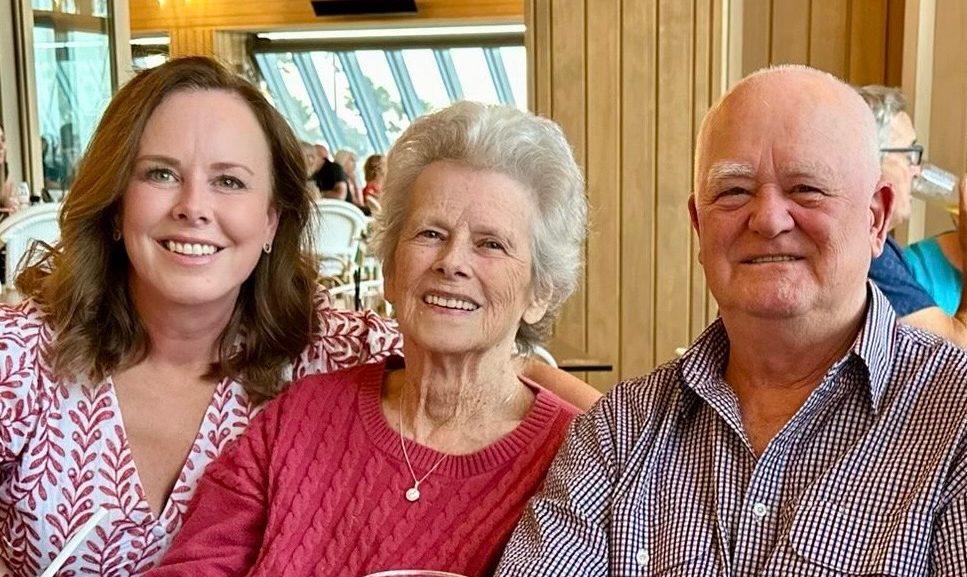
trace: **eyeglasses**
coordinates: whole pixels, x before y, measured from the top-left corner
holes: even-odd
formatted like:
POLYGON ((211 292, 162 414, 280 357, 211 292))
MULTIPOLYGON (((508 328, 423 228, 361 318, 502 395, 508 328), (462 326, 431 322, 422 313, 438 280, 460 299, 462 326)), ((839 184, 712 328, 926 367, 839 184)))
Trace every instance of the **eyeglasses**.
POLYGON ((923 146, 919 144, 914 144, 908 147, 884 148, 879 149, 883 153, 901 153, 906 154, 911 165, 916 166, 921 165, 923 157, 923 146))

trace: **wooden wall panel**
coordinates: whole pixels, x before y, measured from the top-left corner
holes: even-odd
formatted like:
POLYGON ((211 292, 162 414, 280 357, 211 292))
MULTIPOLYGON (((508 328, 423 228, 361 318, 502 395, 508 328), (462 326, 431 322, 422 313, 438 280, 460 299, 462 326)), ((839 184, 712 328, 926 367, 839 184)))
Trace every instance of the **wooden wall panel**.
MULTIPOLYGON (((967 23, 967 4, 961 0, 936 0, 935 11, 936 16, 933 32, 933 68, 929 96, 930 100, 929 137, 926 141, 928 154, 931 161, 951 171, 962 173, 967 171, 967 39, 963 32, 967 23)), ((949 216, 937 209, 931 209, 927 214, 926 230, 929 235, 952 229, 949 216)))
POLYGON ((693 137, 692 78, 694 25, 693 20, 694 3, 677 0, 660 0, 658 11, 658 47, 657 78, 658 88, 657 111, 657 140, 660 168, 657 174, 655 297, 655 355, 658 362, 672 358, 676 349, 689 343, 690 270, 694 263, 691 258, 690 240, 691 228, 687 210, 687 200, 691 187, 692 145, 693 137))
POLYGON ((815 67, 829 72, 841 78, 847 76, 849 68, 849 24, 848 17, 850 0, 824 0, 811 3, 811 14, 807 22, 810 38, 810 51, 807 59, 790 61, 790 62, 807 63, 815 67))
MULTIPOLYGON (((540 37, 534 38, 538 47, 546 46, 551 58, 550 84, 549 88, 551 108, 536 111, 553 119, 559 123, 567 136, 578 162, 582 167, 586 167, 587 139, 586 135, 587 87, 586 67, 585 0, 570 0, 543 5, 536 4, 538 11, 547 15, 550 22, 550 37, 540 37)), ((563 308, 554 340, 565 344, 570 350, 587 351, 587 285, 585 280, 563 308)), ((534 71, 537 78, 547 78, 542 72, 534 71)), ((597 218, 592 206, 591 219, 597 218)))
MULTIPOLYGON (((586 15, 587 53, 587 109, 590 113, 587 118, 587 137, 589 145, 586 150, 586 171, 589 194, 595 200, 593 213, 595 226, 587 244, 587 307, 587 325, 593 328, 593 339, 589 333, 587 348, 588 355, 596 358, 611 357, 614 364, 620 367, 620 315, 614 313, 620 309, 620 249, 620 158, 621 132, 620 117, 621 103, 620 76, 621 0, 595 0, 586 15)), ((594 373, 589 375, 592 384, 602 388, 612 385, 616 379, 612 373, 594 373)))
POLYGON ((772 59, 783 62, 807 62, 809 58, 811 37, 810 32, 810 24, 811 0, 782 0, 773 4, 770 39, 772 59))
POLYGON ((886 0, 870 0, 862 1, 854 0, 851 7, 850 22, 850 56, 848 78, 850 82, 857 85, 884 84, 886 80, 886 62, 887 4, 886 0))
MULTIPOLYGON (((594 4, 564 0, 529 0, 525 12, 533 22, 542 14, 551 14, 550 32, 534 26, 532 50, 550 52, 553 70, 549 77, 541 69, 532 71, 536 83, 549 82, 553 100, 549 115, 562 125, 586 170, 593 228, 588 242, 585 292, 571 301, 558 326, 557 343, 582 344, 589 356, 605 358, 615 366, 614 373, 589 373, 590 382, 605 391, 618 379, 643 374, 674 355, 674 348, 685 345, 708 323, 711 306, 697 261, 686 207, 691 181, 691 161, 696 123, 719 92, 722 12, 716 8, 721 0, 594 0, 594 4), (577 32, 577 17, 584 30, 577 32)), ((533 60, 538 66, 544 56, 535 53, 533 60)))
POLYGON ((653 2, 625 2, 622 27, 621 110, 621 240, 620 251, 621 337, 619 346, 620 374, 622 378, 646 373, 656 365, 653 343, 655 320, 655 264, 654 243, 657 199, 655 182, 659 153, 656 144, 657 75, 657 4, 653 2))
POLYGON ((806 64, 827 71, 856 85, 898 83, 902 73, 902 18, 905 0, 742 0, 741 5, 743 27, 740 42, 742 67, 741 76, 768 65, 788 63, 806 64))
POLYGON ((209 27, 213 28, 258 31, 277 29, 316 28, 326 24, 341 25, 368 23, 399 23, 429 22, 455 19, 489 21, 523 20, 523 0, 417 0, 418 13, 414 15, 399 15, 361 19, 357 17, 319 18, 314 15, 310 0, 197 0, 129 0, 131 16, 131 33, 136 34, 156 33, 184 27, 209 27))
POLYGON ((771 63, 772 38, 773 20, 772 16, 773 0, 743 0, 739 4, 742 11, 741 19, 743 23, 742 32, 740 41, 742 48, 741 58, 743 74, 766 66, 771 63))

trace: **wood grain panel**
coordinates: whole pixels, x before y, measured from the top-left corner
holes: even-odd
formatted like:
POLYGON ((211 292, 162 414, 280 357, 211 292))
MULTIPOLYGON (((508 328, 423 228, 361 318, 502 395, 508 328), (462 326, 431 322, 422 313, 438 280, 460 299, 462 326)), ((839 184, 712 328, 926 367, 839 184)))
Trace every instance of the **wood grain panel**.
POLYGON ((743 23, 741 43, 742 49, 742 68, 745 73, 759 69, 772 63, 771 56, 772 40, 771 42, 773 20, 771 16, 772 12, 773 0, 743 0, 740 4, 743 11, 741 19, 743 23))
POLYGON ((477 0, 470 2, 463 0, 417 0, 418 13, 414 15, 396 15, 380 17, 337 17, 319 18, 314 15, 310 0, 273 0, 269 3, 263 0, 165 0, 162 4, 155 0, 130 0, 131 30, 134 34, 161 32, 184 27, 206 27, 241 30, 262 31, 285 28, 317 28, 325 25, 396 24, 430 23, 436 20, 519 21, 523 19, 523 0, 477 0))
MULTIPOLYGON (((967 170, 967 40, 963 32, 967 23, 967 4, 960 0, 936 0, 936 19, 933 38, 934 42, 933 79, 930 98, 930 122, 928 148, 930 160, 958 174, 967 170)), ((929 210, 925 229, 929 234, 951 229, 950 218, 938 210, 929 210)))
POLYGON ((808 62, 810 50, 810 22, 811 0, 783 0, 773 4, 771 19, 771 26, 772 32, 770 40, 773 61, 803 63, 808 62))
POLYGON ((810 48, 808 59, 798 62, 806 63, 842 78, 846 77, 848 72, 849 52, 849 0, 821 0, 812 2, 812 8, 809 22, 810 48))
MULTIPOLYGON (((693 154, 696 147, 698 128, 712 102, 717 99, 722 89, 720 77, 714 64, 721 56, 721 14, 716 12, 716 6, 720 4, 714 0, 695 0, 695 28, 694 39, 695 65, 693 70, 692 129, 691 145, 693 154)), ((710 323, 709 302, 713 300, 708 292, 703 270, 698 264, 698 238, 692 229, 689 235, 689 251, 693 265, 689 271, 689 298, 688 341, 693 340, 710 323)), ((690 167, 689 178, 689 193, 693 188, 692 172, 694 167, 690 167)))
POLYGON ((888 86, 902 86, 902 71, 904 44, 904 34, 905 0, 888 0, 886 30, 886 39, 885 43, 886 49, 885 78, 884 84, 888 86))
MULTIPOLYGON (((586 168, 587 138, 586 64, 587 60, 585 0, 569 0, 565 2, 550 0, 539 0, 534 3, 548 12, 553 31, 550 40, 551 44, 552 64, 551 78, 552 88, 550 116, 560 124, 574 150, 575 156, 580 165, 586 168)), ((563 308, 554 340, 560 341, 577 350, 587 351, 587 288, 586 279, 563 308)), ((592 204, 591 218, 597 218, 592 204)))
POLYGON ((689 340, 688 329, 689 300, 688 283, 691 254, 690 243, 691 227, 687 211, 687 198, 691 188, 692 136, 692 73, 693 59, 692 42, 693 32, 693 3, 677 0, 659 0, 658 19, 659 36, 658 40, 657 99, 657 133, 661 162, 657 176, 655 310, 655 356, 658 363, 671 359, 676 348, 687 344, 689 340))
MULTIPOLYGON (((621 39, 621 0, 594 0, 593 8, 587 11, 587 38, 594 40, 587 43, 588 64, 587 71, 587 139, 594 145, 587 148, 587 173, 589 198, 594 208, 595 222, 594 232, 588 239, 587 262, 587 291, 593 298, 587 299, 587 323, 595 332, 586 344, 591 357, 608 359, 614 366, 620 366, 620 315, 614 313, 620 309, 620 250, 620 201, 619 178, 621 167, 621 125, 620 121, 621 99, 620 83, 621 39)), ((617 372, 602 372, 590 375, 592 385, 604 388, 615 382, 617 372)))
POLYGON ((195 27, 182 27, 171 30, 170 37, 169 54, 173 57, 196 55, 204 55, 215 56, 214 41, 215 29, 211 27, 195 27))
POLYGON ((850 26, 849 71, 846 80, 855 85, 880 84, 885 83, 886 67, 886 42, 887 8, 886 0, 854 0, 851 7, 850 26))
POLYGON ((540 70, 533 71, 535 83, 550 82, 552 117, 564 127, 588 175, 593 227, 588 244, 585 292, 569 303, 558 328, 558 342, 582 345, 589 356, 607 358, 615 366, 614 374, 589 374, 591 383, 604 390, 616 380, 647 373, 704 327, 713 308, 695 258, 686 205, 690 187, 695 123, 722 87, 722 0, 597 0, 575 7, 573 0, 528 0, 528 26, 544 12, 551 15, 551 33, 534 31, 534 50, 539 53, 544 42, 551 44, 552 71, 549 78, 540 70), (582 328, 585 342, 577 342, 582 328))
POLYGON ((904 0, 745 0, 740 3, 742 27, 741 33, 742 69, 740 77, 767 65, 790 63, 806 64, 829 72, 853 84, 885 84, 890 70, 891 78, 900 76, 903 63, 895 61, 902 57, 902 24, 897 21, 903 11, 904 0), (895 45, 888 47, 888 38, 898 38, 895 45), (887 56, 896 52, 889 64, 887 56), (887 18, 892 11, 893 21, 887 18))
POLYGON ((657 0, 625 0, 623 8, 621 113, 622 130, 621 161, 621 271, 620 292, 621 296, 620 379, 645 374, 655 366, 652 328, 655 322, 654 305, 654 242, 656 193, 655 182, 657 147, 655 116, 656 110, 657 0))

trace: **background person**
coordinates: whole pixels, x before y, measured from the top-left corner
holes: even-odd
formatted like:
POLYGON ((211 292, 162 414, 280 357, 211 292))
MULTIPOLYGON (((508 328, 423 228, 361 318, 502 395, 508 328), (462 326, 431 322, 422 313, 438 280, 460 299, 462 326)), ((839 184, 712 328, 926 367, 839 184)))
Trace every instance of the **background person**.
POLYGON ((362 191, 363 203, 367 211, 376 212, 380 209, 379 198, 385 176, 385 156, 377 154, 368 157, 365 162, 364 167, 364 175, 366 184, 362 191))
MULTIPOLYGON (((962 299, 963 285, 963 259, 960 244, 960 234, 956 227, 956 215, 955 218, 955 229, 913 244, 904 249, 904 258, 910 267, 913 276, 943 311, 949 315, 955 315, 962 299)), ((962 189, 967 185, 967 181, 963 177, 958 185, 962 189)))
POLYGON ((11 180, 6 154, 7 152, 5 134, 2 126, 0 126, 0 207, 8 209, 8 212, 15 212, 21 208, 21 204, 19 198, 18 193, 11 180))
MULTIPOLYGON (((882 177, 893 189, 896 202, 889 224, 890 229, 909 220, 913 180, 919 175, 924 150, 917 142, 917 136, 906 108, 906 101, 899 89, 875 85, 871 85, 856 89, 872 111, 877 125, 878 144, 880 151, 882 177)), ((886 296, 904 323, 939 334, 963 347, 967 347, 967 300, 958 295, 957 302, 962 304, 949 313, 938 307, 935 300, 916 279, 908 263, 904 260, 902 249, 892 237, 888 235, 882 254, 872 261, 869 276, 886 296)), ((962 247, 967 244, 967 229, 960 225, 956 242, 962 247)), ((965 214, 962 206, 959 214, 965 214)))
POLYGON ((347 200, 349 192, 347 177, 341 166, 330 159, 328 147, 323 144, 315 144, 316 156, 321 163, 318 169, 312 176, 320 193, 323 198, 342 200, 347 200))
POLYGON ((356 171, 358 158, 355 152, 344 149, 336 152, 334 156, 335 162, 341 166, 346 176, 346 181, 348 190, 346 199, 361 209, 364 205, 362 197, 362 188, 358 184, 356 171))
POLYGON ((401 350, 397 330, 374 314, 336 311, 318 286, 315 264, 305 253, 312 204, 305 187, 304 158, 288 125, 256 88, 208 58, 182 58, 141 73, 124 86, 111 101, 84 156, 60 217, 61 242, 18 278, 17 288, 28 299, 17 307, 0 307, 0 556, 14 577, 37 577, 88 518, 103 507, 109 514, 81 545, 61 572, 124 577, 144 573, 168 547, 204 469, 248 424, 262 400, 273 396, 292 378, 382 359, 401 350))
POLYGON ((512 358, 546 338, 557 310, 577 284, 587 213, 582 175, 558 126, 517 109, 463 102, 413 122, 390 151, 377 248, 384 265, 387 299, 393 303, 404 338, 405 358, 300 381, 260 415, 238 445, 212 467, 202 481, 185 526, 169 554, 149 577, 241 575, 323 576, 364 574, 403 566, 445 570, 473 576, 490 574, 527 498, 535 491, 576 410, 532 382, 515 376, 512 358))
POLYGON ((529 505, 505 552, 498 576, 571 575, 966 575, 967 547, 967 404, 963 403, 967 352, 943 339, 900 323, 881 292, 866 279, 871 259, 882 250, 892 206, 892 188, 880 178, 874 119, 854 89, 825 73, 798 65, 758 71, 740 82, 706 114, 697 139, 694 190, 688 209, 700 246, 699 258, 721 315, 682 356, 642 378, 621 383, 587 414, 577 418, 539 493, 529 505))

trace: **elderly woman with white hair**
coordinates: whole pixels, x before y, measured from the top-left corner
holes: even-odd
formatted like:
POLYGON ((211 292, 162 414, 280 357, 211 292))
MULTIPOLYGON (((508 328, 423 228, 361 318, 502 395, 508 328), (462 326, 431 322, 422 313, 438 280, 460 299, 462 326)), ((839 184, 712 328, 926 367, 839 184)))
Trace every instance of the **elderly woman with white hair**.
POLYGON ((300 380, 256 418, 245 435, 206 472, 171 551, 150 577, 217 575, 355 576, 397 568, 422 568, 477 576, 491 573, 528 498, 537 490, 576 410, 535 383, 514 374, 514 359, 548 336, 556 312, 575 287, 580 269, 587 211, 582 175, 561 130, 552 122, 515 109, 462 102, 413 122, 390 151, 376 246, 383 261, 386 297, 394 305, 404 339, 404 358, 300 380))

